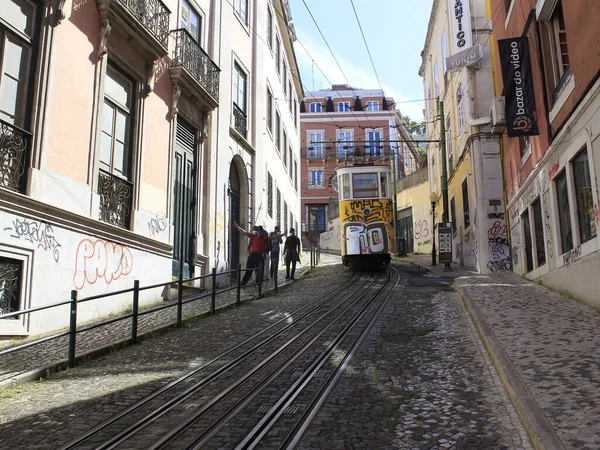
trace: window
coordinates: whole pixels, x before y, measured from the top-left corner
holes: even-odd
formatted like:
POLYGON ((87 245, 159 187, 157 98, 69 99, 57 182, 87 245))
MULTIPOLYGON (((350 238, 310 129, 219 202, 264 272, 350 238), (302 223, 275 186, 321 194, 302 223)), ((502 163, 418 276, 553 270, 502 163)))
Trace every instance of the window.
POLYGON ((269 49, 272 49, 273 43, 273 14, 270 8, 267 8, 267 42, 269 49))
POLYGON ((201 39, 201 18, 199 14, 194 10, 186 0, 182 0, 181 15, 181 21, 180 26, 188 31, 193 38, 196 42, 200 43, 201 39))
POLYGON ((463 131, 464 127, 464 114, 462 102, 462 88, 459 84, 459 86, 456 93, 457 107, 458 132, 460 133, 463 131))
POLYGON ((453 141, 451 122, 451 117, 449 114, 446 119, 446 144, 448 159, 448 165, 449 173, 452 173, 454 169, 453 141))
POLYGON ((270 89, 268 88, 267 87, 266 114, 266 122, 267 128, 272 134, 273 128, 272 130, 273 124, 273 95, 270 89))
POLYGON ((315 113, 322 112, 322 105, 319 103, 310 103, 309 106, 309 110, 311 113, 315 113))
POLYGON ((308 151, 308 158, 310 159, 319 158, 323 158, 323 132, 309 132, 308 137, 309 144, 308 151))
POLYGON ((273 178, 270 172, 268 172, 267 181, 267 211, 268 214, 272 219, 273 215, 273 178))
POLYGON ((283 129, 283 134, 282 147, 281 147, 283 151, 283 162, 285 167, 287 167, 287 156, 288 142, 288 138, 287 133, 285 129, 283 129))
POLYGON ((284 226, 284 230, 288 230, 288 207, 287 202, 284 201, 283 206, 283 210, 284 226))
POLYGON ((240 133, 243 137, 247 137, 246 99, 247 91, 247 77, 239 65, 235 63, 234 67, 233 82, 233 104, 234 126, 235 130, 240 133))
POLYGON ((234 9, 236 13, 245 24, 248 24, 248 0, 234 0, 234 9))
POLYGON ((538 198, 532 203, 533 219, 535 235, 535 243, 536 249, 537 263, 538 267, 544 265, 546 262, 546 256, 544 236, 544 228, 542 212, 540 199, 538 198))
POLYGON ((309 178, 308 183, 309 181, 309 187, 323 188, 323 182, 323 170, 321 169, 309 169, 309 178))
POLYGON ((367 101, 366 104, 366 110, 369 111, 379 111, 379 102, 377 101, 367 101))
POLYGON ((354 151, 353 148, 353 131, 338 131, 338 158, 345 158, 350 155, 352 155, 354 151))
POLYGON ((276 39, 275 56, 275 58, 276 70, 279 75, 281 71, 281 43, 279 38, 277 35, 276 39))
POLYGON ((441 37, 441 44, 442 64, 444 76, 446 74, 447 70, 446 64, 447 52, 447 41, 446 34, 445 30, 444 30, 441 37))
POLYGON ((367 152, 371 155, 381 155, 382 151, 381 141, 382 135, 381 130, 377 130, 373 131, 370 131, 366 133, 368 143, 367 148, 367 152))
MULTIPOLYGON (((288 151, 289 162, 288 167, 289 168, 288 173, 290 180, 292 180, 293 154, 293 150, 290 144, 288 151)), ((290 143, 291 145, 291 140, 290 143)))
POLYGON ((132 147, 134 104, 134 82, 114 68, 109 62, 104 83, 104 101, 101 114, 101 136, 99 146, 99 161, 100 171, 98 175, 98 186, 97 191, 100 197, 100 220, 124 228, 129 228, 133 187, 130 181, 130 171, 132 147))
POLYGON ((298 123, 298 113, 297 102, 295 99, 293 103, 294 117, 294 124, 297 129, 298 123))
POLYGON ((346 112, 350 111, 350 102, 348 101, 341 101, 337 103, 337 108, 338 112, 346 112))
POLYGON ((529 136, 519 136, 519 141, 520 157, 523 158, 526 154, 530 143, 529 136))
POLYGON ((246 75, 239 65, 235 64, 234 71, 234 83, 233 90, 234 88, 233 97, 234 105, 243 112, 246 113, 246 103, 247 81, 247 77, 246 75))
POLYGON ((352 189, 354 198, 368 198, 379 197, 379 187, 378 182, 377 173, 373 172, 374 173, 352 173, 352 189))
POLYGON ((100 147, 100 164, 102 169, 109 173, 118 175, 124 178, 129 179, 129 166, 131 146, 133 105, 133 82, 113 68, 108 66, 105 83, 104 102, 102 113, 102 123, 100 147))
POLYGON ((573 173, 575 192, 575 197, 577 201, 577 215, 580 238, 580 243, 584 243, 596 236, 596 226, 594 210, 594 204, 587 149, 584 149, 573 161, 573 173))
POLYGON ((434 64, 434 71, 433 69, 434 75, 434 80, 435 94, 434 94, 437 99, 439 99, 440 92, 439 81, 439 71, 438 64, 437 60, 434 64))
POLYGON ((34 36, 35 6, 24 0, 3 1, 0 26, 0 119, 20 128, 24 128, 28 125, 26 120, 28 97, 28 87, 30 83, 32 48, 32 44, 34 36))
MULTIPOLYGON (((276 197, 277 203, 275 206, 276 213, 277 215, 276 222, 277 224, 281 224, 281 204, 282 206, 281 199, 281 193, 279 188, 276 188, 276 197)), ((286 230, 285 226, 283 229, 286 230)))
MULTIPOLYGON (((0 256, 0 314, 7 314, 22 310, 21 304, 22 270, 22 261, 15 259, 0 256)), ((19 320, 19 316, 14 316, 2 320, 9 321, 15 321, 19 320)))
POLYGON ((275 141, 276 147, 279 151, 280 147, 281 141, 281 119, 279 111, 276 111, 275 116, 275 141))
POLYGON ((298 164, 296 160, 294 160, 294 182, 295 190, 298 191, 298 164))
POLYGON ((469 204, 468 185, 468 181, 469 180, 465 179, 462 184, 463 209, 464 219, 464 223, 465 229, 469 227, 470 225, 470 215, 469 204))
POLYGON ((282 58, 282 66, 283 64, 282 73, 282 87, 284 92, 284 96, 286 95, 287 81, 287 64, 285 60, 285 59, 282 58))
POLYGON ((557 201, 561 246, 562 254, 572 249, 573 249, 573 242, 572 229, 570 215, 569 195, 568 195, 566 171, 563 170, 555 179, 557 194, 557 201))
POLYGON ((293 102, 292 87, 292 82, 290 79, 288 82, 288 90, 289 108, 291 114, 293 111, 293 106, 294 100, 293 102))
POLYGON ((557 86, 563 76, 569 69, 569 58, 567 40, 563 14, 562 4, 561 0, 559 0, 550 16, 547 25, 549 36, 552 61, 552 66, 554 78, 552 86, 557 86))
POLYGON ((525 253, 525 271, 529 272, 533 270, 533 253, 532 242, 531 227, 529 217, 529 213, 527 210, 521 215, 521 219, 523 226, 523 235, 525 247, 524 249, 525 253))

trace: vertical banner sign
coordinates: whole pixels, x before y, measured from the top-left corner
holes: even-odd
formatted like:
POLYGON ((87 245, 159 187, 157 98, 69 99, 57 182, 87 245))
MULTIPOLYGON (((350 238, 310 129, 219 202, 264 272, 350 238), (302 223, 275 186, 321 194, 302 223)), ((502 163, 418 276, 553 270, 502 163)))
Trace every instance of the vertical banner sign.
POLYGON ((439 263, 452 263, 452 223, 439 223, 437 229, 438 228, 439 257, 439 263))
POLYGON ((450 38, 451 42, 452 54, 455 54, 472 46, 472 35, 470 9, 470 0, 448 0, 448 3, 452 27, 452 34, 450 38))
POLYGON ((535 103, 529 47, 529 41, 526 36, 498 40, 499 53, 504 87, 503 91, 505 98, 505 111, 507 127, 507 133, 509 137, 539 135, 535 112, 535 103))

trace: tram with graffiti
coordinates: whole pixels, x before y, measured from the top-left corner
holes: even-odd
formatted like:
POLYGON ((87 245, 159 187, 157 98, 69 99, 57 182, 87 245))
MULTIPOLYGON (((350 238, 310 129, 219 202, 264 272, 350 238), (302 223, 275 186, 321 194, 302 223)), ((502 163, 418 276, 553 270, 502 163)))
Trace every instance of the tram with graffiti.
POLYGON ((393 223, 392 178, 390 166, 368 163, 337 167, 336 173, 339 198, 339 213, 341 240, 341 252, 343 265, 353 269, 374 268, 387 266, 391 260, 391 254, 395 252, 394 232, 393 223))

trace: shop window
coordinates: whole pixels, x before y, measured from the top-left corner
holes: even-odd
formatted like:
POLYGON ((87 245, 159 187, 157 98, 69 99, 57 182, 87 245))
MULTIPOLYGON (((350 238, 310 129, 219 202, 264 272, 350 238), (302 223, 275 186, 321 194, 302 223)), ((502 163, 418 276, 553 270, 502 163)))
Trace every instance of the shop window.
POLYGON ((469 197, 468 192, 468 183, 467 179, 465 179, 462 184, 463 209, 464 219, 464 223, 465 229, 469 227, 471 222, 470 219, 469 197))
POLYGON ((573 249, 573 241, 572 228, 570 216, 570 212, 569 195, 567 185, 567 178, 566 171, 563 170, 555 179, 557 198, 558 213, 561 248, 561 254, 573 249))
POLYGON ((596 228, 596 224, 594 210, 594 204, 592 190, 592 185, 587 150, 585 149, 572 161, 573 169, 573 175, 575 191, 575 196, 577 203, 577 215, 580 238, 580 243, 583 243, 595 237, 597 233, 596 228))
POLYGON ((535 233, 535 248, 537 259, 537 265, 538 267, 546 264, 546 254, 544 236, 544 228, 542 211, 540 199, 539 198, 532 203, 533 221, 535 233))

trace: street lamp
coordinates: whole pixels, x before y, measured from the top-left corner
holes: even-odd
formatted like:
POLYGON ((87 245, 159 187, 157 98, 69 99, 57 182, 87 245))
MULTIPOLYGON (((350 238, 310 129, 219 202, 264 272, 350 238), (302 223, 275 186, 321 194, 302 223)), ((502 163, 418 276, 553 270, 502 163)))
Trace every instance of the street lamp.
POLYGON ((432 212, 432 228, 431 226, 432 232, 432 265, 436 265, 436 255, 435 232, 435 221, 436 219, 435 210, 437 199, 437 195, 433 191, 430 195, 430 199, 432 212))

